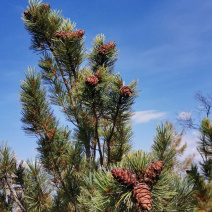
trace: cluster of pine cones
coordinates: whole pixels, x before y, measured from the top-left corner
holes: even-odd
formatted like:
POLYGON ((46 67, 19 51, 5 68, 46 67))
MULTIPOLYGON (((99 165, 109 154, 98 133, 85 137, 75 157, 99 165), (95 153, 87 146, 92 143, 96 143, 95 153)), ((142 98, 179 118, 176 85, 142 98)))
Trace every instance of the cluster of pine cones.
POLYGON ((62 40, 74 38, 82 38, 85 32, 84 30, 77 30, 73 32, 70 32, 62 31, 56 32, 55 36, 58 38, 62 39, 62 40))
POLYGON ((138 178, 135 173, 129 170, 121 168, 116 168, 110 171, 115 179, 120 183, 127 186, 128 188, 132 188, 133 190, 133 197, 136 199, 138 207, 145 210, 150 210, 152 206, 153 202, 152 201, 151 189, 150 187, 160 174, 162 170, 163 166, 163 162, 161 161, 155 161, 148 166, 142 179, 138 179, 138 178))
POLYGON ((98 53, 104 55, 108 53, 108 51, 109 51, 115 48, 116 43, 111 41, 111 42, 108 43, 104 45, 101 45, 98 50, 98 53))

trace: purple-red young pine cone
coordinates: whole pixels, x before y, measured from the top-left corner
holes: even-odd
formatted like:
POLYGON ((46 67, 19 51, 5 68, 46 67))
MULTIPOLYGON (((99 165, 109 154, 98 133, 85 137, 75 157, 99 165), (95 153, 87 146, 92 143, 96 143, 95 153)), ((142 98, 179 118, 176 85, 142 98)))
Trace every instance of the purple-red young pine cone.
POLYGON ((98 50, 98 53, 104 55, 108 53, 108 51, 109 51, 115 48, 116 43, 111 41, 111 42, 108 43, 104 45, 101 45, 98 50))
POLYGON ((45 8, 46 9, 50 9, 50 4, 48 3, 44 3, 43 5, 45 8))
POLYGON ((129 170, 117 167, 118 168, 116 168, 112 170, 111 171, 111 172, 113 176, 118 182, 127 186, 128 187, 133 187, 138 181, 137 177, 135 173, 129 170))
POLYGON ((124 97, 130 97, 132 95, 132 91, 130 87, 128 86, 121 86, 120 91, 121 95, 124 97))
POLYGON ((163 161, 156 161, 152 163, 148 166, 144 175, 144 182, 148 184, 152 184, 152 183, 161 172, 163 167, 163 161))
POLYGON ((27 10, 24 11, 24 16, 26 16, 26 17, 30 15, 30 12, 27 10))
POLYGON ((84 30, 79 30, 75 31, 71 33, 71 37, 75 37, 79 38, 83 37, 83 36, 85 32, 84 30))
POLYGON ((98 79, 96 76, 88 76, 87 78, 86 76, 85 82, 86 84, 94 87, 97 86, 99 80, 98 79))
POLYGON ((78 31, 70 32, 60 31, 56 32, 55 36, 58 38, 62 39, 62 40, 74 38, 75 36, 75 38, 79 38, 83 37, 83 36, 85 32, 84 30, 76 30, 78 31))
POLYGON ((148 210, 148 212, 151 208, 153 203, 152 201, 152 197, 150 189, 147 184, 143 183, 139 183, 134 187, 133 192, 133 196, 136 200, 138 204, 138 206, 145 210, 148 210))

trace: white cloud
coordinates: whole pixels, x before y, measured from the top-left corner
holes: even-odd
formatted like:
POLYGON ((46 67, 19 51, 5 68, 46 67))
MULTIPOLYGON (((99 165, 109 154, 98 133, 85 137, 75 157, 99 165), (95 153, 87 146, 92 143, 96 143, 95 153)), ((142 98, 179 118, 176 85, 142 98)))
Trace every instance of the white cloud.
POLYGON ((132 118, 132 119, 136 124, 141 123, 145 123, 155 119, 164 118, 166 114, 165 112, 158 112, 154 110, 147 110, 143 111, 139 111, 135 112, 132 118))
POLYGON ((181 119, 190 119, 192 115, 191 112, 183 111, 179 113, 178 118, 181 119))

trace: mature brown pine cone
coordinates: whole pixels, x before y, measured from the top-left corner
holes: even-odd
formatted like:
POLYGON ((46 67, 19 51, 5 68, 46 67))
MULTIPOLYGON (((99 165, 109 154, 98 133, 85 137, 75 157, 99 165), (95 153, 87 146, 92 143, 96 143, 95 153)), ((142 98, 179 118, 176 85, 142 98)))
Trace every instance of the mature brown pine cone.
POLYGON ((155 170, 158 176, 161 172, 163 167, 163 161, 156 161, 154 162, 155 166, 155 170))
POLYGON ((87 78, 86 76, 85 83, 91 86, 97 86, 98 82, 98 78, 95 76, 88 76, 87 78))
POLYGON ((132 91, 130 87, 128 86, 121 86, 120 91, 121 95, 124 97, 130 97, 132 95, 132 91))
POLYGON ((137 177, 135 173, 131 171, 126 169, 120 168, 116 167, 118 168, 116 168, 112 170, 111 171, 111 172, 113 176, 118 182, 127 186, 128 187, 133 187, 138 181, 137 177))
POLYGON ((136 200, 138 204, 138 206, 145 210, 148 210, 148 212, 151 208, 153 203, 152 200, 152 196, 150 190, 150 189, 147 184, 143 183, 139 183, 134 187, 133 192, 133 196, 136 200))
POLYGON ((98 53, 104 55, 108 53, 108 51, 109 51, 115 48, 116 43, 111 41, 111 42, 108 43, 104 45, 101 45, 98 50, 98 53))
POLYGON ((152 163, 151 163, 146 170, 146 171, 144 175, 144 182, 148 184, 152 184, 152 183, 161 172, 163 167, 163 161, 156 161, 152 163))

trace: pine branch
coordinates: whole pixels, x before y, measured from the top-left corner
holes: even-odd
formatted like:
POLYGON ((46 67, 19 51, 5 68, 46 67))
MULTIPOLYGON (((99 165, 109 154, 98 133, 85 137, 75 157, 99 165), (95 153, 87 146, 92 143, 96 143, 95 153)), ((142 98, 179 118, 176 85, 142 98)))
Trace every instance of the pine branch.
POLYGON ((4 178, 8 187, 10 191, 12 196, 17 204, 21 209, 21 210, 25 212, 26 211, 27 211, 23 205, 21 203, 18 198, 16 193, 12 187, 12 185, 11 185, 7 176, 7 174, 4 178))
POLYGON ((111 158, 110 157, 110 142, 114 132, 117 119, 118 115, 119 115, 119 111, 121 103, 121 101, 122 97, 120 95, 119 100, 117 103, 115 117, 113 118, 113 122, 111 132, 109 136, 106 141, 108 150, 107 156, 108 158, 107 165, 109 166, 111 158))

